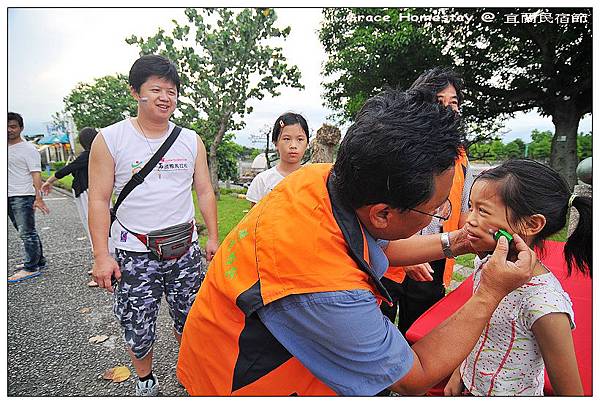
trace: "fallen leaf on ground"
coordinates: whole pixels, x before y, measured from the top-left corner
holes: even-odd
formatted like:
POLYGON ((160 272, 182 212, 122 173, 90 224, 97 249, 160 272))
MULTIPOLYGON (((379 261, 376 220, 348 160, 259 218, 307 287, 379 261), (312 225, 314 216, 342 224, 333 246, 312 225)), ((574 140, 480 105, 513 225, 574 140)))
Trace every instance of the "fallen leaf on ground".
POLYGON ((91 343, 100 343, 106 341, 109 337, 106 335, 99 335, 91 337, 90 337, 88 341, 91 343))
POLYGON ((125 366, 120 366, 112 368, 106 370, 103 375, 102 378, 106 380, 110 380, 116 383, 119 383, 128 379, 131 375, 130 370, 125 366))
POLYGON ((85 307, 81 309, 78 311, 82 314, 90 313, 91 312, 91 308, 89 307, 85 307))

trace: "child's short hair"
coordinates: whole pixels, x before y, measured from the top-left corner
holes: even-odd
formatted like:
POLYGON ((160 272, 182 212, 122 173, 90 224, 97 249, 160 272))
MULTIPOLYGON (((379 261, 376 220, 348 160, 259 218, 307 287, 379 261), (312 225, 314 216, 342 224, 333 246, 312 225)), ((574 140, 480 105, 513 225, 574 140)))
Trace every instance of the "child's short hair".
POLYGON ((574 265, 582 272, 591 274, 592 268, 591 217, 592 211, 591 198, 579 196, 572 198, 571 190, 567 182, 560 173, 548 166, 533 160, 525 159, 511 159, 494 168, 487 170, 477 177, 475 181, 492 181, 498 183, 499 194, 507 208, 507 219, 519 226, 527 217, 537 214, 542 214, 546 220, 545 226, 535 237, 533 242, 540 250, 543 246, 543 240, 565 228, 570 206, 576 207, 580 215, 577 227, 568 239, 565 248, 565 256, 570 274, 574 265))
POLYGON ((92 142, 97 134, 97 133, 96 129, 89 127, 84 127, 79 133, 79 137, 78 135, 79 142, 84 149, 85 150, 90 150, 92 142))
POLYGON ((272 134, 272 140, 274 143, 278 141, 281 132, 285 126, 297 124, 301 126, 307 137, 307 143, 309 138, 309 131, 307 122, 303 116, 299 114, 291 112, 287 112, 277 118, 273 127, 272 134))

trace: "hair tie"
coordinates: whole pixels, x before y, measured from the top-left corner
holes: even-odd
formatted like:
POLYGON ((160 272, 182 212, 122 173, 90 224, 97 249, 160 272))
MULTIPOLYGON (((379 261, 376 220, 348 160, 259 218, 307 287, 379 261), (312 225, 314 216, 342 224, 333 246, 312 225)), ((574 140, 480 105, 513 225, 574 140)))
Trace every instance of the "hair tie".
POLYGON ((568 204, 568 208, 571 208, 574 200, 577 196, 576 194, 572 194, 569 199, 568 204))
POLYGON ((282 119, 281 121, 280 119, 279 124, 282 129, 285 125, 282 119))

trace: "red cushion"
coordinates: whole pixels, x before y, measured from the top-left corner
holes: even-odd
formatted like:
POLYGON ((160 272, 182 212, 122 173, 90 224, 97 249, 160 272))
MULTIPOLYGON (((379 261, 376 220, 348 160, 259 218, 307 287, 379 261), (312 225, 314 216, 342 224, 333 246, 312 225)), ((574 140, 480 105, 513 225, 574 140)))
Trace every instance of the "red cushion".
MULTIPOLYGON (((550 268, 572 300, 575 319, 576 328, 573 332, 573 336, 579 370, 585 396, 592 396, 592 280, 579 274, 574 274, 567 278, 567 268, 563 254, 564 242, 545 241, 545 255, 540 258, 543 263, 550 268)), ((407 339, 412 345, 462 306, 472 295, 473 280, 471 275, 459 287, 442 299, 417 319, 407 332, 407 339)), ((429 395, 443 395, 443 388, 448 380, 444 380, 428 392, 429 395)), ((551 384, 546 374, 544 391, 544 395, 553 395, 551 384)))

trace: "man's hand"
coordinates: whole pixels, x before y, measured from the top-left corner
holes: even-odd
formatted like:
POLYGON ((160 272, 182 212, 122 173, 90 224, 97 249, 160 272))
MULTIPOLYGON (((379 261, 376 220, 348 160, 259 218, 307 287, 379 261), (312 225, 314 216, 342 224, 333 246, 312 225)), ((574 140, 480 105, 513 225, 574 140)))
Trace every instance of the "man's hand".
POLYGON ((457 256, 469 253, 476 253, 467 238, 467 232, 464 227, 457 230, 449 232, 449 236, 450 248, 455 257, 457 256))
POLYGON ((53 187, 52 182, 51 182, 47 180, 47 181, 44 182, 41 187, 41 191, 43 195, 47 195, 52 191, 53 187))
POLYGON ((113 274, 116 279, 120 281, 121 273, 119 266, 113 257, 108 254, 95 258, 92 271, 92 276, 94 280, 100 288, 104 288, 113 294, 112 279, 113 274))
POLYGON ((219 241, 215 240, 208 239, 205 250, 206 250, 206 256, 207 262, 210 262, 214 256, 218 248, 218 242, 219 241))
POLYGON ((461 377, 459 367, 453 373, 450 378, 444 389, 444 396, 461 396, 464 390, 464 385, 461 377))
POLYGON ((408 277, 414 280, 423 282, 432 281, 433 279, 432 275, 434 272, 429 263, 422 263, 424 264, 419 264, 411 266, 403 266, 405 272, 408 277))
POLYGON ((500 300, 509 293, 531 279, 534 267, 537 261, 536 255, 518 235, 514 233, 513 237, 514 247, 516 251, 517 257, 515 262, 508 261, 509 244, 505 237, 500 237, 495 250, 490 258, 483 266, 481 282, 479 291, 496 297, 500 300))
POLYGON ((34 200, 33 206, 34 210, 37 209, 38 209, 44 213, 45 214, 49 214, 50 212, 49 208, 47 206, 41 197, 36 197, 35 202, 34 200))

